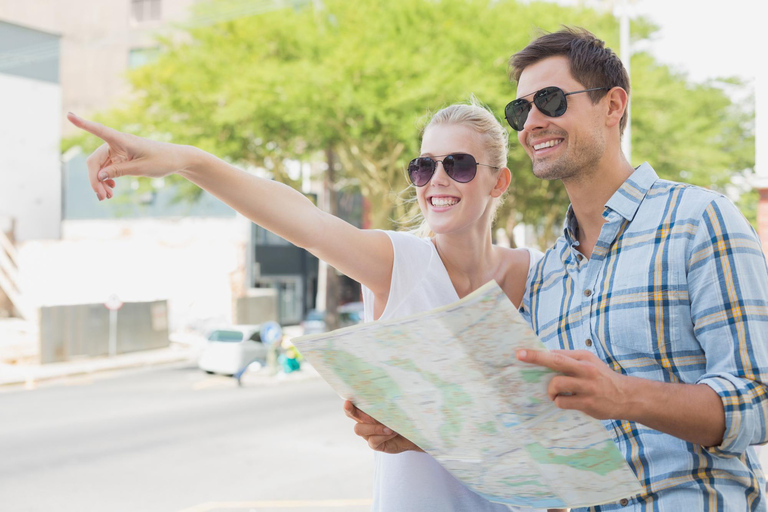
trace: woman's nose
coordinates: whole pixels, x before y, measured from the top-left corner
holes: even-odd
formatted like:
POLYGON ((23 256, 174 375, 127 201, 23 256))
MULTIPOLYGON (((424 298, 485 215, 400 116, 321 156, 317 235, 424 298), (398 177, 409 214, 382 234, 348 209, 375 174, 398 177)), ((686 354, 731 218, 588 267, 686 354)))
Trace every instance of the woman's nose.
POLYGON ((442 161, 437 161, 435 170, 430 180, 430 184, 441 185, 447 184, 449 182, 450 178, 445 170, 445 168, 442 161))

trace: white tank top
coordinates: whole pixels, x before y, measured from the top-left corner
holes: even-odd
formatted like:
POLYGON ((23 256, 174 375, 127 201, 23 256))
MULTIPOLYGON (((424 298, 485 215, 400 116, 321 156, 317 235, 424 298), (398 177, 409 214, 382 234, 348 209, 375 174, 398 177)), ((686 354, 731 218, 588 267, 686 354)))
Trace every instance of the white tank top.
MULTIPOLYGON (((518 508, 490 502, 476 494, 456 479, 431 456, 422 452, 409 451, 398 454, 388 454, 374 452, 373 512, 505 512, 520 510, 518 508)), ((440 307, 460 300, 433 243, 428 239, 419 238, 409 233, 385 231, 393 244, 394 261, 388 301, 380 319, 394 319, 440 307)), ((363 285, 364 321, 373 321, 374 296, 372 292, 363 285)), ((537 251, 531 251, 530 269, 542 255, 537 251)))

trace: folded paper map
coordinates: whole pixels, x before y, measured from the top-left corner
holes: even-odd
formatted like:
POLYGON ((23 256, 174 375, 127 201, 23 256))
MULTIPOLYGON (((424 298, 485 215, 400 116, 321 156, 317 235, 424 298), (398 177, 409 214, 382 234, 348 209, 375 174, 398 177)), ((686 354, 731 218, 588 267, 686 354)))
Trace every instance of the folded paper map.
POLYGON ((517 349, 547 350, 496 283, 490 282, 458 302, 437 309, 396 320, 366 323, 327 333, 292 339, 295 346, 339 395, 354 402, 363 411, 421 447, 464 484, 490 501, 526 507, 581 507, 618 501, 642 492, 638 481, 601 422, 580 412, 558 409, 548 397, 546 388, 555 372, 516 360, 517 349))

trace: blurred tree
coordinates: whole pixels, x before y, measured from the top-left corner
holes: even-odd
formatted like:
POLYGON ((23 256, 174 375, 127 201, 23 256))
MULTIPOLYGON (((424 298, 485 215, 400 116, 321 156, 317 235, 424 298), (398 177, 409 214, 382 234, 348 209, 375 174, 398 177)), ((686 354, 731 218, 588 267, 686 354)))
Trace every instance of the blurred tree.
MULTIPOLYGON (((135 93, 125 107, 105 114, 101 120, 137 134, 200 147, 239 165, 267 168, 277 180, 296 185, 284 168, 287 159, 335 162, 339 183, 356 185, 369 203, 373 228, 389 228, 411 208, 404 171, 407 161, 419 152, 419 133, 428 112, 475 95, 499 114, 516 93, 506 74, 507 59, 542 30, 555 31, 563 24, 582 26, 596 33, 613 48, 618 48, 618 23, 612 16, 583 8, 568 8, 549 3, 508 0, 334 0, 285 2, 294 7, 245 17, 231 16, 234 0, 220 0, 201 5, 195 19, 209 21, 191 25, 184 43, 163 41, 163 51, 155 62, 133 71, 130 77, 135 93)), ((754 166, 753 115, 732 102, 718 83, 694 84, 644 53, 636 53, 632 58, 633 152, 638 161, 648 160, 662 177, 683 180, 710 187, 723 187, 733 174, 754 166)), ((512 132, 509 163, 514 175, 509 198, 496 221, 510 233, 513 225, 521 221, 536 227, 541 245, 548 245, 557 235, 568 200, 560 182, 543 182, 532 176, 528 159, 512 132)), ((657 29, 643 18, 633 22, 632 33, 635 40, 647 39, 657 29)), ((200 192, 193 184, 179 182, 179 197, 194 199, 200 192)))

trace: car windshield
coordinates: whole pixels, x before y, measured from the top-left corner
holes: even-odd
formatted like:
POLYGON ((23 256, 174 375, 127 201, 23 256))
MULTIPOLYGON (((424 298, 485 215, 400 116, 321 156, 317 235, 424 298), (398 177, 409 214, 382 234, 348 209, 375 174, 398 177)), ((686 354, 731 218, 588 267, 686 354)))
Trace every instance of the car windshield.
POLYGON ((209 336, 209 341, 234 342, 238 342, 242 341, 243 337, 243 333, 239 331, 229 330, 214 330, 209 336))
POLYGON ((357 323, 361 321, 361 315, 357 312, 344 312, 339 314, 339 321, 342 323, 357 323))
POLYGON ((305 320, 308 321, 320 321, 324 320, 324 312, 319 311, 315 310, 312 310, 308 312, 305 320))

